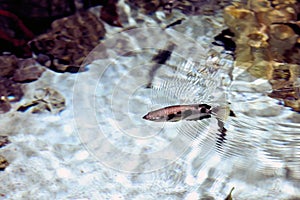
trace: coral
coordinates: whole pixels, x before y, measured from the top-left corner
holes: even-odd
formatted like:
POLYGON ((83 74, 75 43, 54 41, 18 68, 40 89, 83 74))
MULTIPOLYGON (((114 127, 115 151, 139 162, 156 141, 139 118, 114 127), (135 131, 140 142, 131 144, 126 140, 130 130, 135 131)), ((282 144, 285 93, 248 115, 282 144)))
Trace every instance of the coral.
POLYGON ((240 4, 236 3, 232 5, 228 6, 224 9, 224 18, 226 24, 234 35, 233 39, 236 45, 235 54, 235 66, 245 68, 251 74, 257 77, 267 78, 272 86, 274 90, 270 96, 277 99, 283 99, 285 105, 290 107, 297 111, 300 111, 300 104, 299 91, 295 89, 298 87, 297 80, 299 76, 300 55, 299 44, 300 40, 299 36, 300 24, 297 20, 300 3, 292 0, 288 1, 280 0, 269 1, 265 0, 249 0, 247 4, 240 4))

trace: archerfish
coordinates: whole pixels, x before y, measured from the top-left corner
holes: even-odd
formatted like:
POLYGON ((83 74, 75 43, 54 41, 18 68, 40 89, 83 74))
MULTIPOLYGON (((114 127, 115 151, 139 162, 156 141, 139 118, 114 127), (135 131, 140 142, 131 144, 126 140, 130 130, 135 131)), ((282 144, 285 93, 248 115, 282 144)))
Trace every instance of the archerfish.
POLYGON ((225 120, 229 116, 235 116, 235 114, 230 110, 228 106, 219 106, 213 107, 207 104, 193 104, 189 105, 177 105, 165 107, 157 110, 152 111, 146 114, 143 118, 144 119, 157 122, 176 122, 182 120, 201 120, 206 118, 210 118, 213 116, 217 118, 219 120, 225 120))
POLYGON ((228 105, 222 106, 215 106, 213 107, 207 104, 192 104, 190 105, 177 105, 165 107, 157 110, 152 111, 146 114, 143 118, 144 119, 157 122, 176 122, 182 120, 190 120, 188 121, 195 120, 193 121, 214 117, 218 120, 218 127, 219 127, 217 135, 219 136, 216 144, 217 148, 221 148, 222 144, 226 139, 226 134, 227 130, 224 126, 224 122, 228 116, 236 117, 233 111, 229 109, 228 105))

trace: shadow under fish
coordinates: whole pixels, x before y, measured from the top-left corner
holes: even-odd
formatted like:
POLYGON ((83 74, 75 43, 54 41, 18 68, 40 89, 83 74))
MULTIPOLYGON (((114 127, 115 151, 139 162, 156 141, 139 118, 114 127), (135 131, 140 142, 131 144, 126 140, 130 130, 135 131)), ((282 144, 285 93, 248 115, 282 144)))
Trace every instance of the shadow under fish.
POLYGON ((143 116, 143 119, 156 122, 177 122, 183 120, 190 121, 194 121, 206 119, 213 117, 217 119, 218 123, 218 139, 216 144, 217 148, 221 148, 222 144, 226 139, 226 134, 227 130, 224 126, 224 122, 228 116, 235 117, 234 111, 230 110, 228 106, 219 106, 213 107, 207 104, 193 104, 189 105, 177 105, 165 107, 157 110, 152 111, 143 116))
POLYGON ((175 44, 171 43, 166 47, 166 49, 161 50, 160 49, 156 55, 154 55, 151 61, 153 63, 154 63, 149 73, 149 80, 147 85, 146 88, 150 88, 152 87, 152 83, 157 70, 163 65, 165 64, 167 60, 169 60, 172 54, 173 49, 175 48, 175 44))

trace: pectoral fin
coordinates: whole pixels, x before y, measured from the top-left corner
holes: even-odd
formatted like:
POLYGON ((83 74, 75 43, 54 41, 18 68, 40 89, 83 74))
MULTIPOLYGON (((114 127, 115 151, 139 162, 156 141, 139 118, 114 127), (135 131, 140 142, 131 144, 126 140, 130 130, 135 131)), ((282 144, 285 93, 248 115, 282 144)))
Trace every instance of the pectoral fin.
POLYGON ((223 121, 226 121, 228 117, 228 116, 235 117, 236 117, 235 113, 231 110, 230 110, 229 106, 218 106, 212 109, 212 114, 217 118, 223 121))

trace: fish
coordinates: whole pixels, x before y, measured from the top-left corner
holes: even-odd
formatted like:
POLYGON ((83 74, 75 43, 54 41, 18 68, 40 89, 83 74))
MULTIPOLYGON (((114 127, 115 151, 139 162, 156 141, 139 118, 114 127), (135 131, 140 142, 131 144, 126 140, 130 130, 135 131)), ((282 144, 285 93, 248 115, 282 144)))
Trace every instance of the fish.
POLYGON ((149 112, 144 116, 143 115, 143 119, 156 122, 177 122, 182 120, 193 121, 205 119, 210 118, 213 116, 220 120, 224 120, 229 116, 235 116, 235 114, 227 107, 229 106, 219 106, 213 107, 207 104, 191 104, 189 105, 175 105, 166 107, 156 110, 149 112))
POLYGON ((222 149, 222 145, 226 140, 226 135, 227 130, 224 123, 228 116, 236 117, 235 113, 226 105, 222 106, 217 106, 213 107, 207 104, 191 104, 189 105, 175 105, 166 107, 156 110, 149 112, 144 116, 143 115, 143 119, 156 122, 177 122, 183 120, 194 121, 211 118, 212 116, 216 118, 218 123, 218 136, 216 144, 218 150, 222 149))

